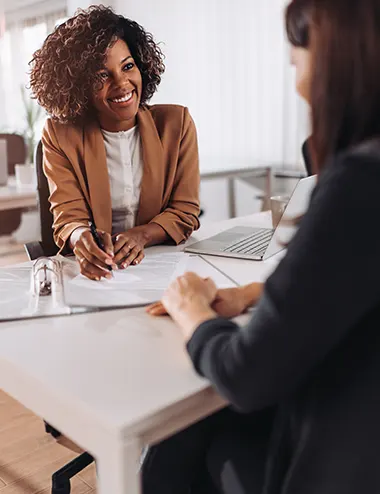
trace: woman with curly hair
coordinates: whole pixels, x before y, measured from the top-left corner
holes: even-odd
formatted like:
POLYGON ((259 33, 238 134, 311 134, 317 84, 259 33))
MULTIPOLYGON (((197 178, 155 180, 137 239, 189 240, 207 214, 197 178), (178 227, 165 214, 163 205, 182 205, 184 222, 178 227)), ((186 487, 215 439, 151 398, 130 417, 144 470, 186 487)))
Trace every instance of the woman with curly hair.
POLYGON ((49 183, 51 208, 54 218, 54 238, 62 253, 73 251, 80 265, 82 274, 93 280, 110 277, 109 269, 123 268, 141 262, 146 246, 168 242, 179 243, 187 239, 199 225, 199 175, 197 141, 195 126, 186 108, 173 105, 147 105, 157 89, 164 71, 163 54, 151 35, 135 22, 114 13, 112 9, 102 6, 92 6, 86 10, 79 10, 76 15, 57 27, 35 54, 31 63, 31 89, 38 102, 50 115, 43 132, 44 170, 49 183), (95 223, 105 247, 104 251, 96 245, 88 226, 90 221, 95 223))

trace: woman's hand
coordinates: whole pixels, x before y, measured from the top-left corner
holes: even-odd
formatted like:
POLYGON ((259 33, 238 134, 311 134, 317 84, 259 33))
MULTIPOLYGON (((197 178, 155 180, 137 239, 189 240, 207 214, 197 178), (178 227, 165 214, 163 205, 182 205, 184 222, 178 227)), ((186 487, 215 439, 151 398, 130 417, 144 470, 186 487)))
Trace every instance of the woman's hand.
POLYGON ((73 247, 73 251, 79 263, 81 274, 90 279, 98 281, 103 277, 110 279, 112 275, 109 270, 109 266, 115 269, 114 256, 114 249, 111 237, 108 233, 98 231, 98 234, 104 245, 105 249, 104 251, 98 247, 94 240, 90 230, 85 230, 80 235, 73 247))
POLYGON ((163 305, 167 312, 182 329, 186 339, 190 338, 192 334, 198 325, 205 321, 216 317, 215 312, 211 309, 211 305, 216 296, 217 290, 215 283, 210 279, 204 279, 193 273, 187 273, 172 282, 166 291, 162 299, 163 305))
POLYGON ((122 269, 126 268, 130 265, 136 265, 140 263, 145 256, 144 253, 144 248, 148 242, 148 237, 145 232, 144 227, 135 227, 123 233, 118 234, 114 236, 114 262, 122 269))
POLYGON ((250 307, 255 306, 261 296, 264 285, 263 283, 253 283, 249 285, 238 287, 218 290, 216 298, 213 303, 212 307, 215 312, 222 317, 229 318, 235 317, 245 312, 250 307))
MULTIPOLYGON (((211 305, 212 309, 221 317, 230 318, 235 317, 243 313, 246 309, 245 305, 241 296, 241 287, 235 288, 221 289, 217 291, 215 299, 211 305)), ((155 316, 162 316, 168 314, 162 302, 160 301, 150 305, 146 309, 149 314, 155 316)))
MULTIPOLYGON (((263 283, 253 283, 247 286, 217 290, 216 296, 211 306, 211 307, 219 316, 227 318, 233 318, 243 313, 251 306, 255 305, 261 296, 263 287, 263 283)), ((160 301, 147 307, 147 311, 150 315, 157 316, 162 316, 168 314, 162 302, 160 301)))
POLYGON ((237 316, 245 312, 247 308, 242 287, 237 287, 235 288, 230 288, 218 290, 217 295, 212 305, 212 307, 219 316, 226 318, 232 318, 237 316))

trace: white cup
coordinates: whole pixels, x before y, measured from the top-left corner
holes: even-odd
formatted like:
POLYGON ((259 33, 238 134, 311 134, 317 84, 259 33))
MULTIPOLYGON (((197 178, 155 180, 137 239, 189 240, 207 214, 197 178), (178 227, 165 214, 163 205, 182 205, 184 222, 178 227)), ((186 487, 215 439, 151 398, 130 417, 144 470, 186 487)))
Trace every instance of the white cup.
POLYGON ((275 229, 280 221, 283 215, 285 209, 289 201, 289 196, 274 196, 270 198, 271 205, 272 219, 273 230, 274 229, 275 229))
POLYGON ((34 166, 31 164, 15 164, 15 175, 16 183, 17 187, 35 187, 36 183, 35 170, 34 166))

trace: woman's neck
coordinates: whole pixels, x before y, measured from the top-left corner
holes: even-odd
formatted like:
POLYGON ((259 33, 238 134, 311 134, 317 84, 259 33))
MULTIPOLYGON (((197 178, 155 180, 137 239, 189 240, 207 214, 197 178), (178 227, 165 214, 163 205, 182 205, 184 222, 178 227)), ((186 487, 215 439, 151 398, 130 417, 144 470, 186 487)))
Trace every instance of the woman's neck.
POLYGON ((115 121, 105 120, 100 117, 99 118, 100 127, 104 130, 110 132, 115 132, 126 131, 131 129, 136 126, 137 121, 136 117, 133 117, 135 118, 124 121, 115 121))

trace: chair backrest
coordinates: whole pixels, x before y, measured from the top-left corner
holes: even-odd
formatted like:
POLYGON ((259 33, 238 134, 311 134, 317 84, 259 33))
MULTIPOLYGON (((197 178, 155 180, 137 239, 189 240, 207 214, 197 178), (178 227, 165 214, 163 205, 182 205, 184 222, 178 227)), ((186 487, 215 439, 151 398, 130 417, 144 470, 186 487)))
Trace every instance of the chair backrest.
POLYGON ((15 175, 15 165, 25 163, 26 159, 26 146, 25 141, 23 136, 16 134, 0 133, 0 139, 6 140, 7 144, 8 171, 8 175, 15 175))
POLYGON ((314 174, 313 170, 313 166, 309 148, 310 144, 310 138, 309 138, 303 143, 302 148, 302 154, 304 159, 305 165, 308 175, 309 176, 313 175, 314 174))
POLYGON ((35 151, 34 161, 37 178, 38 205, 40 221, 41 235, 41 245, 45 256, 51 256, 56 254, 59 250, 54 241, 53 236, 53 231, 52 227, 53 223, 53 216, 50 210, 49 193, 48 181, 43 171, 43 148, 42 143, 40 140, 35 151))

